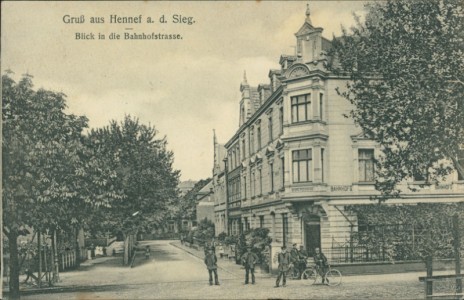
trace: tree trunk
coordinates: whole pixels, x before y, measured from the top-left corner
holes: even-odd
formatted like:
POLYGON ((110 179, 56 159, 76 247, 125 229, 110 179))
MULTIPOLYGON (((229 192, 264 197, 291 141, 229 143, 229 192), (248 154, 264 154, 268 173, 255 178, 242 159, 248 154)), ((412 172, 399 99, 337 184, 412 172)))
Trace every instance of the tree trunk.
POLYGON ((42 253, 41 238, 41 234, 39 230, 37 234, 38 240, 38 283, 37 283, 39 288, 41 287, 42 273, 42 253))
POLYGON ((78 268, 80 267, 81 257, 81 251, 79 241, 79 237, 81 229, 82 228, 77 228, 79 229, 75 229, 75 236, 74 240, 76 241, 75 244, 75 250, 76 256, 75 262, 75 267, 78 268))
POLYGON ((8 237, 10 257, 9 266, 10 270, 9 288, 10 292, 9 295, 10 299, 20 299, 19 284, 19 265, 18 250, 18 246, 17 242, 18 234, 16 230, 10 230, 8 237))
MULTIPOLYGON (((426 277, 428 278, 433 276, 433 257, 431 256, 427 256, 426 259, 426 269, 427 275, 426 277)), ((430 300, 433 293, 433 282, 430 280, 426 280, 426 298, 430 300)))
POLYGON ((54 283, 59 282, 59 265, 58 261, 57 242, 57 237, 56 230, 53 231, 52 242, 52 252, 53 272, 53 281, 54 283))
POLYGON ((123 233, 124 243, 124 250, 123 261, 123 265, 128 265, 129 263, 130 254, 129 251, 129 243, 130 235, 128 234, 123 233))
POLYGON ((459 216, 460 215, 456 214, 453 217, 453 229, 454 243, 455 265, 456 285, 456 293, 458 294, 462 293, 462 279, 460 278, 461 274, 461 263, 460 252, 461 248, 460 233, 459 216))

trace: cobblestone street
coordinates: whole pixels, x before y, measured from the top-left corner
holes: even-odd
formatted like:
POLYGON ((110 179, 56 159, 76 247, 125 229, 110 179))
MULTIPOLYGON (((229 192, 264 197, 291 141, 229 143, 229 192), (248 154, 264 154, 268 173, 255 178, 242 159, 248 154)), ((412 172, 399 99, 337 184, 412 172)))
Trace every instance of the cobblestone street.
POLYGON ((226 259, 220 259, 218 272, 221 286, 208 286, 208 274, 201 258, 203 252, 180 245, 179 241, 149 241, 141 245, 150 245, 152 250, 150 259, 146 261, 142 256, 137 259, 133 268, 122 267, 120 257, 110 258, 99 258, 88 264, 84 264, 79 271, 60 273, 62 280, 55 288, 38 291, 29 291, 22 295, 22 299, 185 299, 368 299, 423 299, 424 288, 417 278, 423 273, 412 273, 360 276, 345 276, 341 285, 336 287, 330 287, 322 285, 308 285, 305 281, 287 280, 287 287, 274 288, 275 278, 267 274, 257 273, 257 283, 253 285, 244 285, 244 270, 233 262, 226 259))

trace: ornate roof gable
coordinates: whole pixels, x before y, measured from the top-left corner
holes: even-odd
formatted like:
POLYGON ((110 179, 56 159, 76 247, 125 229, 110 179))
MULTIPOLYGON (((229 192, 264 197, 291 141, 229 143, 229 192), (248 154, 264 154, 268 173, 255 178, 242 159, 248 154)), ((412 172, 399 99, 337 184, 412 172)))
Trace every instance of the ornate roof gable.
POLYGON ((351 138, 353 142, 355 142, 361 140, 370 140, 370 138, 365 135, 364 132, 361 132, 355 135, 351 135, 351 138))
POLYGON ((302 77, 309 75, 309 70, 307 66, 303 64, 299 63, 297 64, 295 64, 285 72, 284 76, 289 79, 291 78, 295 78, 302 77))
POLYGON ((295 35, 295 36, 299 36, 304 35, 311 33, 316 32, 315 27, 314 27, 310 24, 307 22, 305 22, 295 35))

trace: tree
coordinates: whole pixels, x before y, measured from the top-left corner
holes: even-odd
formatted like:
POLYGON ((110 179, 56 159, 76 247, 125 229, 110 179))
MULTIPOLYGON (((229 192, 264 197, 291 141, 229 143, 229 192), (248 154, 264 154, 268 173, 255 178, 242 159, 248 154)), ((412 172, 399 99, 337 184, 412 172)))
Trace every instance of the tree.
POLYGON ((384 3, 375 3, 368 6, 368 12, 364 23, 359 22, 349 34, 345 29, 342 37, 334 39, 331 57, 337 57, 328 64, 329 69, 338 74, 347 74, 351 77, 346 90, 339 93, 354 105, 349 115, 362 129, 366 136, 376 141, 382 146, 383 156, 376 163, 377 182, 376 187, 385 197, 398 195, 397 184, 405 179, 420 176, 429 181, 438 180, 456 169, 464 177, 463 153, 464 139, 464 44, 464 9, 461 0, 435 0, 421 1, 397 0, 384 3))
MULTIPOLYGON (((390 198, 401 197, 398 183, 411 178, 422 178, 428 184, 442 179, 456 169, 460 177, 464 176, 463 161, 464 129, 464 31, 464 9, 461 0, 439 0, 417 1, 396 0, 369 5, 365 22, 358 21, 349 34, 345 29, 341 38, 334 39, 328 67, 332 72, 351 78, 344 91, 338 92, 354 106, 349 115, 361 128, 366 136, 380 144, 383 154, 376 162, 376 189, 381 192, 380 201, 386 201, 390 198)), ((413 256, 425 257, 430 276, 432 258, 447 251, 453 251, 449 234, 439 234, 449 232, 449 221, 451 216, 463 217, 464 211, 461 204, 454 205, 456 210, 442 204, 429 204, 394 206, 372 205, 354 207, 359 217, 363 216, 372 224, 381 224, 386 220, 396 226, 418 225, 424 233, 411 249, 397 230, 386 230, 381 237, 394 243, 401 241, 402 250, 413 256)), ((364 241, 374 246, 379 246, 379 236, 371 233, 364 241)))
POLYGON ((93 213, 93 220, 89 225, 92 230, 110 231, 114 234, 123 233, 125 244, 124 264, 128 263, 131 250, 132 239, 140 231, 149 231, 155 226, 162 224, 177 197, 177 189, 179 172, 172 169, 173 153, 166 149, 167 142, 166 138, 156 139, 157 132, 154 127, 140 124, 138 119, 127 116, 122 122, 111 121, 109 126, 103 128, 91 130, 85 144, 93 151, 95 159, 94 167, 99 172, 108 173, 108 177, 103 178, 99 188, 107 192, 100 193, 103 204, 93 213))
POLYGON ((8 238, 10 258, 10 294, 13 299, 19 298, 19 268, 17 239, 25 225, 33 227, 36 232, 41 233, 60 229, 65 231, 73 222, 77 222, 77 214, 85 203, 78 184, 80 175, 76 171, 83 163, 81 159, 82 147, 81 143, 82 131, 87 125, 87 118, 65 114, 66 98, 64 94, 40 89, 36 91, 32 88, 32 76, 26 74, 17 84, 8 74, 2 76, 3 91, 2 96, 2 123, 3 127, 2 160, 3 231, 8 238))
POLYGON ((210 220, 206 218, 205 218, 199 222, 195 232, 194 235, 197 239, 205 243, 215 237, 215 228, 214 223, 210 220))
POLYGON ((425 262, 429 257, 451 258, 454 252, 453 245, 453 219, 449 217, 457 213, 464 221, 464 203, 419 203, 415 205, 403 205, 399 206, 383 205, 353 205, 348 208, 357 214, 359 226, 363 226, 362 230, 358 229, 355 240, 358 244, 367 248, 371 254, 380 253, 390 260, 410 260, 421 259, 425 262))

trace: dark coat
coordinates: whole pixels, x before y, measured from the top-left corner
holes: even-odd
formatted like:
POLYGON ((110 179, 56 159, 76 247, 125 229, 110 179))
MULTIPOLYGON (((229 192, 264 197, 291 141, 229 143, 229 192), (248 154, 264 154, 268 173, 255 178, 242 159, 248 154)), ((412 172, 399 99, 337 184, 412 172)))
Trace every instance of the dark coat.
POLYGON ((289 253, 287 252, 285 253, 279 253, 278 258, 278 264, 279 262, 278 270, 282 272, 286 272, 289 270, 291 261, 291 257, 289 253))
POLYGON ((204 261, 208 269, 208 270, 212 270, 217 269, 217 258, 215 254, 213 253, 207 253, 205 256, 204 261))
POLYGON ((301 259, 305 259, 309 256, 306 250, 303 249, 299 251, 299 258, 301 259))
POLYGON ((319 254, 315 254, 314 256, 314 260, 317 265, 322 266, 326 266, 328 265, 328 261, 325 255, 321 252, 319 254))
POLYGON ((250 268, 254 268, 255 265, 258 261, 258 256, 254 253, 250 251, 249 251, 244 254, 243 254, 241 258, 242 264, 246 267, 250 268))
POLYGON ((298 249, 294 248, 292 248, 290 252, 291 257, 292 261, 293 262, 297 262, 299 258, 299 253, 298 249))

